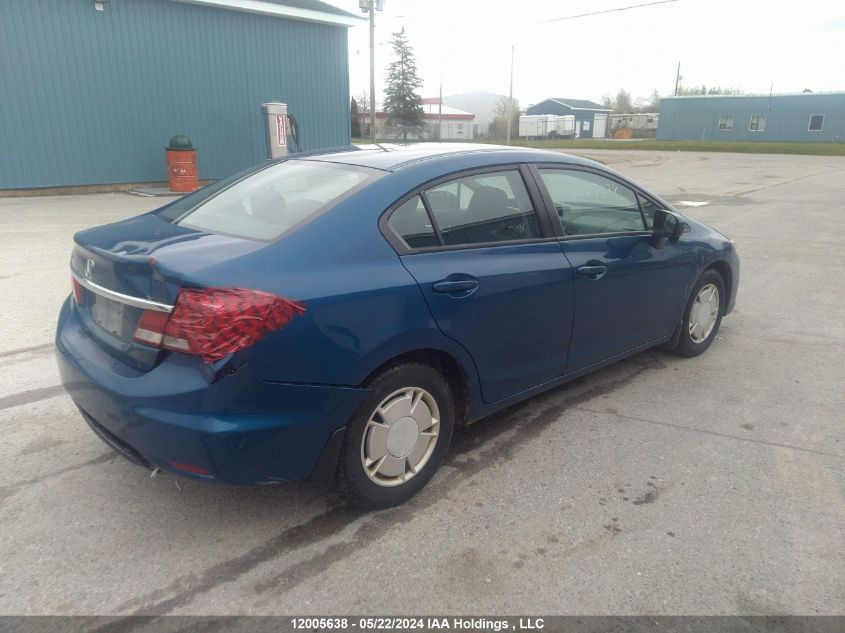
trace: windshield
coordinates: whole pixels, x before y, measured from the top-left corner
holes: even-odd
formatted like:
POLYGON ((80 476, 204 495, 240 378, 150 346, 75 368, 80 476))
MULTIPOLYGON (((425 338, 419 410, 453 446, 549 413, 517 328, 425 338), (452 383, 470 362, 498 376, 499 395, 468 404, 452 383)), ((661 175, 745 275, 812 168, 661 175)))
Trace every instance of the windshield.
POLYGON ((159 216, 174 223, 203 231, 266 241, 273 240, 300 222, 326 209, 345 195, 352 193, 378 177, 381 171, 356 166, 300 160, 287 160, 245 175, 241 174, 214 184, 161 210, 159 216))

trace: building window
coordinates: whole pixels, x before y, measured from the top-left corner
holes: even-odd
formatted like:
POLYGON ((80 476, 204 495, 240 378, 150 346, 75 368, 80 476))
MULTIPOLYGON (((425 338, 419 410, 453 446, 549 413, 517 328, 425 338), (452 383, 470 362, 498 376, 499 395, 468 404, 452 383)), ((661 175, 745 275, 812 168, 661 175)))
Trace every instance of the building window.
POLYGON ((728 131, 733 130, 734 124, 734 117, 726 117, 724 116, 719 118, 718 127, 718 131, 728 131))
POLYGON ((761 132, 765 131, 766 121, 766 116, 752 115, 750 120, 749 131, 757 132, 761 132))
POLYGON ((822 131, 824 118, 824 115, 811 115, 809 122, 808 131, 822 131))

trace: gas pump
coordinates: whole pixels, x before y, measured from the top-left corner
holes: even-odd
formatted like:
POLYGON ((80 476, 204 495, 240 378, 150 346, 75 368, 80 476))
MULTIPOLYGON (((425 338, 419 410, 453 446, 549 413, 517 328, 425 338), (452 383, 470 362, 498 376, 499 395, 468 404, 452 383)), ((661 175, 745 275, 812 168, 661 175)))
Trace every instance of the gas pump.
POLYGON ((290 137, 296 147, 296 151, 299 151, 298 129, 295 117, 288 113, 287 104, 278 102, 269 102, 261 105, 265 116, 265 126, 267 141, 267 147, 268 159, 272 160, 284 157, 289 153, 288 138, 290 137))

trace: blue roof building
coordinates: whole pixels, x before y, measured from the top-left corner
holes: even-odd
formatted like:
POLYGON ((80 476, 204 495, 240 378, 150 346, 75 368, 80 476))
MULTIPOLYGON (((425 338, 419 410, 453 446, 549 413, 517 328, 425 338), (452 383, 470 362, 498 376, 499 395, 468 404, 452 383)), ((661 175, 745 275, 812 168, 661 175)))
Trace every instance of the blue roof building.
POLYGON ((562 98, 550 98, 527 108, 526 115, 573 115, 575 119, 575 136, 582 138, 602 138, 606 137, 608 115, 613 111, 593 101, 580 99, 562 98))
POLYGON ((167 175, 163 148, 176 133, 188 136, 198 150, 200 178, 220 178, 267 158, 262 102, 284 101, 297 119, 302 150, 350 143, 347 27, 360 23, 361 18, 318 0, 26 0, 3 0, 0 24, 0 190, 7 189, 164 181, 167 175))

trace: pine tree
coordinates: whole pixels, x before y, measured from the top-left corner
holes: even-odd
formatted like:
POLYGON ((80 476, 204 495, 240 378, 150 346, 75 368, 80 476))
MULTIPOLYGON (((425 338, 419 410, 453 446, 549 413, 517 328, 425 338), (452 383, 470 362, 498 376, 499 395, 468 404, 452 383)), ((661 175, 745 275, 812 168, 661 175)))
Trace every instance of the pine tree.
POLYGON ((422 81, 417 73, 417 68, 412 49, 408 41, 404 26, 401 31, 393 33, 392 47, 396 59, 389 65, 386 83, 384 107, 389 116, 388 123, 401 133, 403 141, 407 141, 408 133, 421 133, 423 124, 423 110, 420 96, 414 91, 422 86, 422 81))

